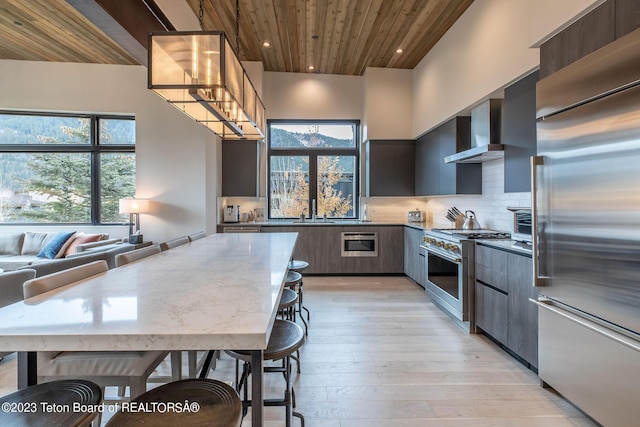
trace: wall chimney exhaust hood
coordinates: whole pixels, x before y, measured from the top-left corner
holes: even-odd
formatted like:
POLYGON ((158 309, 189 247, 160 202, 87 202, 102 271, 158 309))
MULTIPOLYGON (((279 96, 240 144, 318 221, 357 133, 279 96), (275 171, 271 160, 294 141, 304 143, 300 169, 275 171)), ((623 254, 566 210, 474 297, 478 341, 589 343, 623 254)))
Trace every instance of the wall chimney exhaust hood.
POLYGON ((489 99, 471 110, 471 148, 443 158, 445 163, 481 163, 504 157, 504 145, 500 143, 502 99, 489 99))

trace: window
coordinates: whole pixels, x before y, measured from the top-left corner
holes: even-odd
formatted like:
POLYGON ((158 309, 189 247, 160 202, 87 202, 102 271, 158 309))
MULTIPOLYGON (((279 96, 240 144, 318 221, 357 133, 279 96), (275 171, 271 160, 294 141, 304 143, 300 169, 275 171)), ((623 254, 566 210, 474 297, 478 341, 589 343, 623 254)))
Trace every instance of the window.
POLYGON ((98 224, 121 223, 128 220, 128 216, 118 214, 118 204, 119 198, 130 197, 135 194, 135 120, 131 117, 98 115, 9 112, 0 111, 0 223, 81 223, 98 224))
POLYGON ((268 126, 269 217, 273 219, 298 218, 303 214, 309 219, 315 212, 318 217, 326 216, 333 219, 357 218, 358 186, 359 121, 314 121, 270 120, 268 126))

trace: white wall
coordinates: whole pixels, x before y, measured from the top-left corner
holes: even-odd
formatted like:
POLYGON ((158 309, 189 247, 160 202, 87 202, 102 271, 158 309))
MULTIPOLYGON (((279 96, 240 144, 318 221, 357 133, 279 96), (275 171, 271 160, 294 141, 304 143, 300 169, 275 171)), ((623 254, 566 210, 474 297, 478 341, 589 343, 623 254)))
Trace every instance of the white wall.
POLYGON ((141 66, 102 65, 1 60, 0 65, 0 109, 132 114, 136 119, 136 154, 137 196, 152 199, 151 214, 141 215, 141 227, 146 240, 161 241, 205 229, 209 232, 215 232, 215 211, 210 211, 212 202, 214 206, 218 194, 216 176, 207 172, 208 168, 215 168, 217 153, 212 147, 219 145, 219 138, 202 126, 194 122, 147 89, 147 69, 141 66))
POLYGON ((413 136, 417 137, 428 131, 464 110, 476 105, 501 89, 525 75, 539 66, 539 50, 531 47, 535 41, 542 40, 567 22, 574 22, 577 13, 582 13, 597 1, 589 0, 475 0, 467 10, 418 65, 413 71, 414 98, 413 107, 413 136))
POLYGON ((376 68, 367 68, 364 75, 364 86, 363 127, 363 140, 372 139, 412 139, 412 70, 376 68))
POLYGON ((363 97, 362 76, 327 75, 308 73, 298 73, 264 72, 263 91, 267 119, 362 119, 363 103, 363 97))

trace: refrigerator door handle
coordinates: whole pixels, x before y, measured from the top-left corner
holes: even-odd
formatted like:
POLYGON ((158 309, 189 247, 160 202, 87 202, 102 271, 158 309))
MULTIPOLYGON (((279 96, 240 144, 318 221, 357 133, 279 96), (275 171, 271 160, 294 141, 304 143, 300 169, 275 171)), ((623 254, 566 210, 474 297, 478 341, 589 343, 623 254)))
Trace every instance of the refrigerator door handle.
POLYGON ((547 277, 540 276, 540 267, 538 245, 538 202, 537 198, 538 182, 538 167, 544 165, 544 158, 541 156, 531 156, 531 181, 532 189, 531 193, 532 219, 532 247, 533 281, 533 287, 542 287, 546 286, 546 281, 547 277))
POLYGON ((588 329, 633 350, 640 352, 640 346, 637 341, 632 340, 624 335, 613 330, 606 329, 598 324, 587 319, 576 315, 555 305, 550 300, 541 300, 529 299, 529 301, 535 304, 539 307, 550 311, 570 321, 588 329))

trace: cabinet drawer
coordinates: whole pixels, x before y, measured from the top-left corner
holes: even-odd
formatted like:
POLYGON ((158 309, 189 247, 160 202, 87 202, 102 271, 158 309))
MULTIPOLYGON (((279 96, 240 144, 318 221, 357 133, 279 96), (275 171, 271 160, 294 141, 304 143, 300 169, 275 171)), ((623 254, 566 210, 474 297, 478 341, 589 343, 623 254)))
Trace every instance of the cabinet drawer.
POLYGON ((477 245, 475 253, 475 275, 476 279, 501 290, 508 294, 508 278, 507 280, 508 253, 488 247, 477 245))
POLYGON ((480 327, 483 331, 502 343, 506 344, 508 337, 508 296, 477 281, 475 287, 475 297, 476 301, 475 314, 475 318, 476 326, 480 327))

